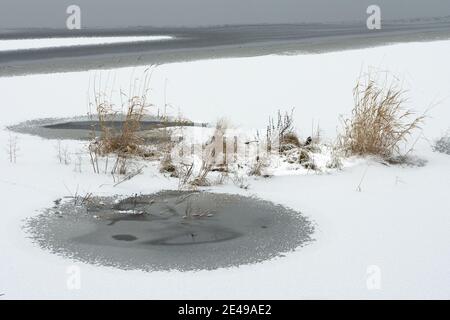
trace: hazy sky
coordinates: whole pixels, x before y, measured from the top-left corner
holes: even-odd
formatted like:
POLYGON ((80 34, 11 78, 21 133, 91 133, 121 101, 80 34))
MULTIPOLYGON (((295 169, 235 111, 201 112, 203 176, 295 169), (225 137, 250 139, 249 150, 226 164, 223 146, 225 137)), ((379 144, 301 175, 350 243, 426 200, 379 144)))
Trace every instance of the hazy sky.
POLYGON ((382 8, 382 19, 400 19, 405 18, 450 16, 450 0, 0 0, 0 28, 45 27, 64 28, 67 16, 66 11, 67 6, 71 4, 79 5, 82 10, 82 26, 86 28, 93 27, 157 26, 188 26, 234 24, 320 22, 365 20, 367 7, 371 4, 377 4, 382 8))

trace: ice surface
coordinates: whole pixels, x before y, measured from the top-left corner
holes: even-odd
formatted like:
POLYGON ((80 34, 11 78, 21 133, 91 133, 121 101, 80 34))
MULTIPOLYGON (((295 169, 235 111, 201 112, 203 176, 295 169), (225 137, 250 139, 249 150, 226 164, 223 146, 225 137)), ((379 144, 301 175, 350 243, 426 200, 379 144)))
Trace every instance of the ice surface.
MULTIPOLYGON (((164 93, 173 113, 181 112, 195 121, 212 123, 223 115, 238 127, 265 129, 267 118, 280 109, 295 108, 296 129, 302 137, 310 136, 312 123, 320 123, 324 139, 335 139, 340 114, 349 115, 352 104, 351 91, 360 72, 370 66, 390 71, 401 78, 409 91, 409 107, 420 113, 429 109, 425 123, 411 140, 416 142, 412 154, 428 161, 423 167, 386 166, 368 159, 354 159, 354 165, 332 174, 309 173, 250 179, 248 191, 230 184, 208 188, 209 192, 236 193, 278 203, 301 212, 317 224, 314 243, 280 258, 252 265, 197 272, 142 272, 95 266, 52 254, 33 244, 22 229, 24 219, 37 215, 57 199, 77 192, 81 195, 91 192, 98 196, 148 194, 177 187, 177 180, 160 175, 157 165, 149 163, 142 174, 115 187, 110 174, 93 174, 88 159, 84 159, 79 173, 76 154, 87 149, 84 141, 63 141, 73 157, 69 165, 60 164, 56 155, 56 141, 18 133, 18 163, 11 164, 5 151, 0 158, 0 190, 2 205, 0 220, 0 292, 3 298, 202 298, 265 299, 284 298, 450 298, 449 270, 450 266, 450 203, 448 199, 450 187, 450 156, 432 151, 431 143, 449 127, 450 65, 448 59, 450 40, 425 43, 414 43, 315 55, 273 56, 239 59, 214 60, 162 65, 152 75, 152 99, 155 109, 164 107, 164 93), (81 287, 73 291, 67 284, 73 265, 80 269, 81 287), (379 270, 380 286, 370 286, 372 270, 379 270)), ((86 97, 91 95, 93 79, 101 73, 93 71, 72 73, 0 78, 2 115, 0 125, 5 126, 28 120, 49 117, 69 117, 87 112, 86 97)), ((116 87, 128 88, 133 68, 110 71, 110 80, 116 75, 116 87)), ((0 146, 4 151, 11 133, 3 129, 0 133, 0 146)), ((106 86, 106 74, 101 82, 106 86)))

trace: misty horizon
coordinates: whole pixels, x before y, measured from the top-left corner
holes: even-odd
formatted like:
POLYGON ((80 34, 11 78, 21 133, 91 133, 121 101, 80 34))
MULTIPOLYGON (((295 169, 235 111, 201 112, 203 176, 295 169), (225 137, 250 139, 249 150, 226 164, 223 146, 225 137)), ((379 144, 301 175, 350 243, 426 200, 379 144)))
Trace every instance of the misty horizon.
POLYGON ((125 3, 117 0, 100 0, 95 2, 84 0, 75 1, 71 0, 53 1, 55 0, 42 0, 38 3, 27 0, 3 0, 0 5, 0 28, 5 29, 38 28, 49 28, 64 29, 67 17, 66 8, 74 4, 80 6, 81 14, 82 28, 165 27, 189 27, 230 25, 323 23, 364 21, 367 17, 366 10, 369 5, 376 4, 380 6, 383 20, 423 19, 445 17, 450 16, 450 1, 444 0, 431 0, 426 2, 419 0, 379 0, 375 2, 371 0, 342 0, 338 2, 333 0, 280 0, 276 1, 270 0, 193 0, 189 1, 177 0, 153 0, 145 3, 137 0, 130 0, 125 3))

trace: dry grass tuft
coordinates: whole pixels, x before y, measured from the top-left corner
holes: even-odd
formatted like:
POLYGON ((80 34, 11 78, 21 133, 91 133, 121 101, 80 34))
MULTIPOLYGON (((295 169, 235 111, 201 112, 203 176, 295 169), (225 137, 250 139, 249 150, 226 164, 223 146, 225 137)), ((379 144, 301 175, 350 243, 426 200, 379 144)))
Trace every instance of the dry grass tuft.
POLYGON ((288 147, 286 146, 295 147, 300 147, 301 145, 301 143, 296 133, 292 132, 288 132, 282 136, 282 140, 280 141, 280 145, 283 147, 288 147))
POLYGON ((400 143, 405 142, 415 129, 418 128, 424 119, 424 116, 410 118, 415 114, 413 112, 404 109, 405 99, 405 91, 393 81, 391 84, 378 85, 375 80, 370 74, 364 79, 360 79, 355 87, 353 91, 354 103, 354 107, 352 111, 352 117, 343 121, 344 129, 344 133, 340 137, 339 143, 340 147, 346 155, 371 155, 380 156, 386 159, 400 153, 400 143))
POLYGON ((297 135, 294 131, 293 119, 293 115, 294 109, 292 109, 290 113, 286 112, 283 115, 279 109, 278 111, 276 119, 269 117, 269 123, 267 127, 266 132, 267 145, 268 151, 271 151, 277 144, 280 151, 285 151, 297 147, 301 145, 297 135))
POLYGON ((269 168, 270 163, 269 159, 267 157, 263 157, 257 156, 256 160, 250 168, 250 170, 248 174, 250 176, 255 176, 270 177, 270 175, 267 171, 268 166, 269 168))
POLYGON ((343 157, 340 148, 334 144, 333 143, 331 153, 331 157, 327 163, 326 162, 326 167, 330 169, 338 169, 338 170, 342 169, 343 165, 342 159, 343 157))
POLYGON ((111 108, 102 104, 97 105, 97 109, 98 119, 101 131, 100 138, 95 141, 98 152, 101 155, 112 153, 115 153, 123 155, 141 155, 143 152, 142 148, 143 138, 139 136, 140 123, 146 112, 146 104, 144 96, 140 97, 135 96, 131 98, 127 107, 126 113, 120 130, 114 130, 109 123, 110 119, 114 119, 118 114, 111 108))
POLYGON ((222 184, 228 171, 228 159, 226 149, 225 140, 228 124, 226 120, 220 119, 217 123, 213 134, 203 146, 202 144, 201 162, 198 169, 194 166, 194 162, 187 164, 179 161, 174 164, 176 173, 179 179, 179 189, 195 189, 199 187, 212 185, 214 182, 210 181, 209 176, 210 172, 214 171, 221 172, 218 182, 222 184))
POLYGON ((177 168, 174 163, 173 164, 172 158, 170 153, 166 153, 163 157, 160 164, 160 172, 163 173, 169 173, 171 177, 177 177, 178 175, 177 168))
POLYGON ((88 148, 92 166, 95 173, 100 173, 98 161, 100 157, 107 157, 111 154, 115 155, 116 159, 112 173, 115 174, 126 174, 130 156, 140 156, 145 157, 150 154, 144 147, 144 138, 139 134, 141 122, 147 113, 147 109, 150 105, 148 102, 149 82, 151 73, 146 72, 144 78, 140 81, 131 83, 128 95, 120 90, 121 109, 117 110, 111 100, 112 92, 109 96, 106 92, 98 92, 94 85, 94 101, 88 104, 90 109, 95 108, 95 116, 90 111, 88 115, 97 117, 100 134, 97 136, 95 125, 92 128, 92 134, 91 141, 88 148), (119 127, 116 122, 120 122, 119 127))
POLYGON ((199 171, 197 175, 191 183, 194 186, 208 186, 212 184, 207 177, 210 172, 216 167, 221 170, 227 171, 226 167, 228 166, 226 150, 226 146, 224 146, 224 137, 226 136, 226 132, 228 128, 228 124, 225 119, 221 119, 217 121, 216 126, 214 132, 212 136, 209 140, 204 147, 202 158, 202 163, 199 171))
POLYGON ((16 163, 17 161, 17 157, 19 149, 18 144, 18 138, 17 136, 13 136, 10 132, 8 140, 7 149, 6 149, 8 153, 10 163, 16 163))

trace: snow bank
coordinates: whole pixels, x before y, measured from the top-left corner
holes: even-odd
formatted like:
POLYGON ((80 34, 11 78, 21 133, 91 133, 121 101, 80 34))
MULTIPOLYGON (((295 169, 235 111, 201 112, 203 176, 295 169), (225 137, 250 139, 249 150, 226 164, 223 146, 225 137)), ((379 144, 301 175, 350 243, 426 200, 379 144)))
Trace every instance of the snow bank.
POLYGON ((24 50, 33 49, 76 46, 85 45, 96 45, 120 43, 141 42, 149 41, 168 40, 174 38, 170 36, 126 36, 122 37, 75 37, 53 38, 42 38, 24 39, 0 40, 0 51, 24 50))

